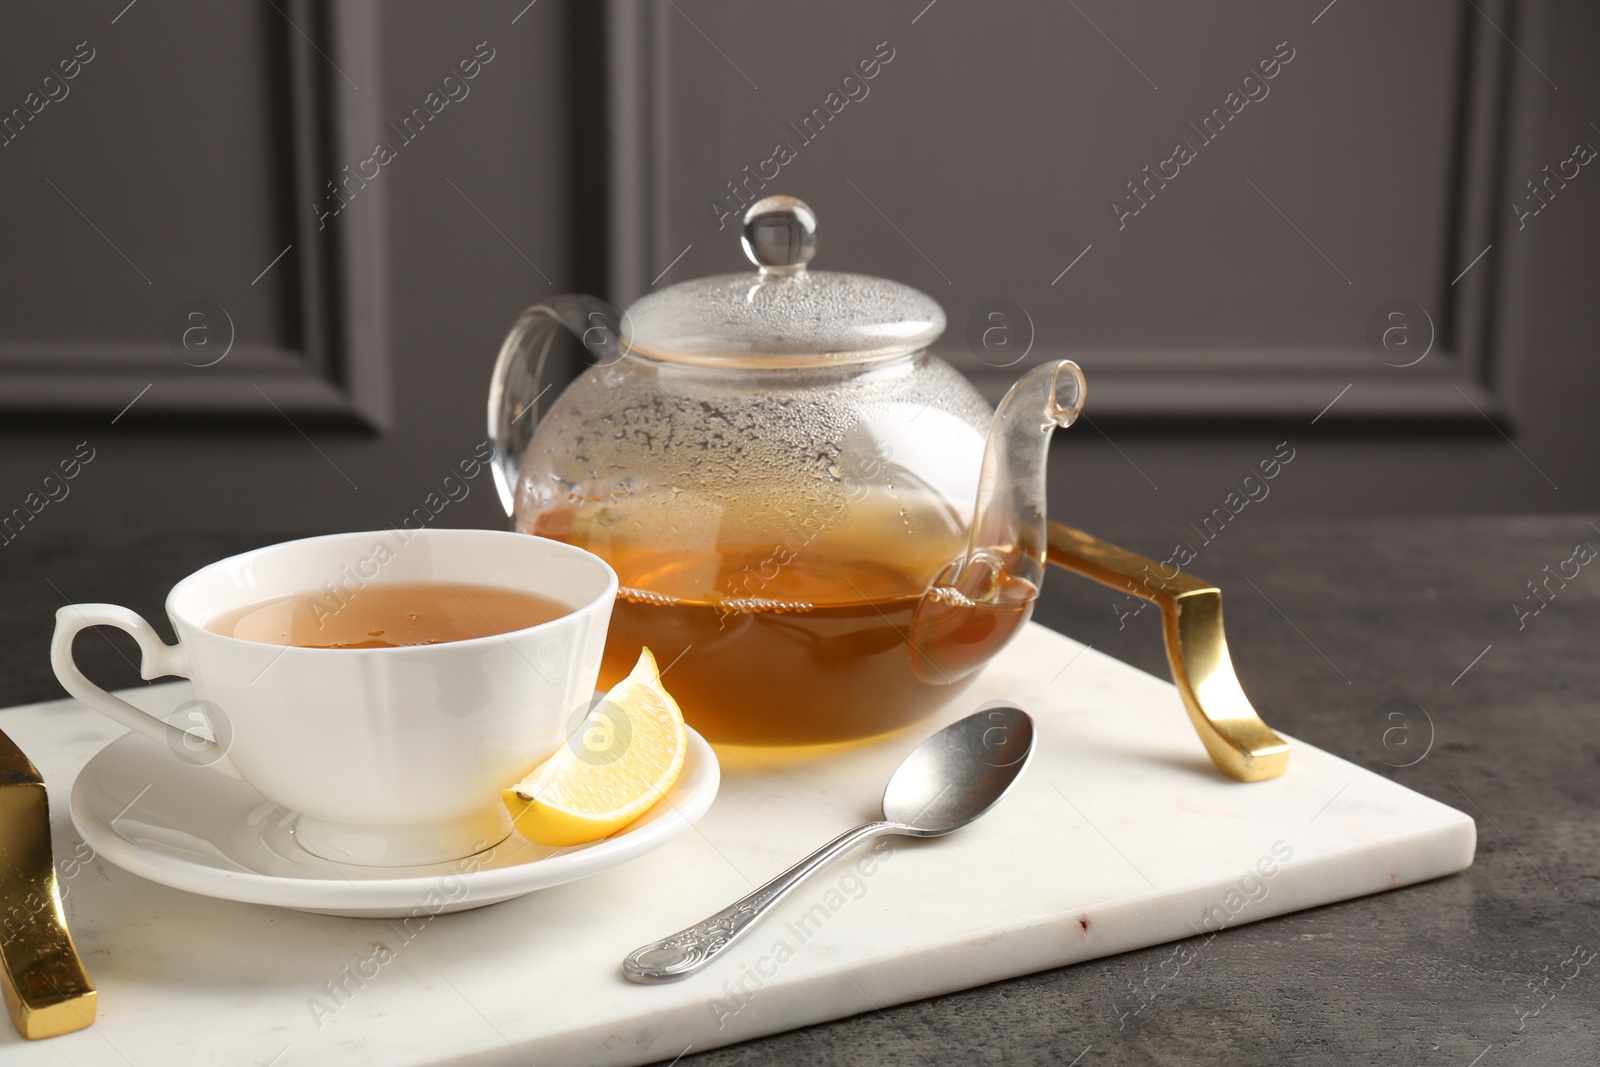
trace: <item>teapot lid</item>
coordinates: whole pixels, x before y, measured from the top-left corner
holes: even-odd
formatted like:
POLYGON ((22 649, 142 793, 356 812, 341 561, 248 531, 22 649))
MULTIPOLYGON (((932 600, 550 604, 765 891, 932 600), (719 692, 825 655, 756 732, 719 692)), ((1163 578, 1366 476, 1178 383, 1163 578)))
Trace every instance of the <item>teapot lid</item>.
POLYGON ((671 361, 730 367, 780 368, 869 362, 923 350, 943 333, 947 321, 939 303, 915 288, 873 276, 806 269, 817 248, 817 221, 814 212, 796 197, 771 196, 752 204, 743 218, 742 247, 759 272, 714 276, 680 283, 638 299, 624 313, 621 332, 625 350, 671 361))

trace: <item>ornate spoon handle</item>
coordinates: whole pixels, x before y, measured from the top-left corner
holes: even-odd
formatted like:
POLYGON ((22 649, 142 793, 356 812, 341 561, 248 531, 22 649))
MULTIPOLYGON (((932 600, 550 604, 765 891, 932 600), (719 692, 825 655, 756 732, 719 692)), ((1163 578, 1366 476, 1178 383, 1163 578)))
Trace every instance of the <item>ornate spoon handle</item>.
POLYGON ((908 828, 894 822, 876 821, 846 831, 732 905, 696 924, 667 937, 636 949, 624 959, 623 968, 625 977, 637 983, 652 984, 678 980, 702 968, 751 929, 779 900, 838 855, 865 840, 886 834, 907 832, 908 828))

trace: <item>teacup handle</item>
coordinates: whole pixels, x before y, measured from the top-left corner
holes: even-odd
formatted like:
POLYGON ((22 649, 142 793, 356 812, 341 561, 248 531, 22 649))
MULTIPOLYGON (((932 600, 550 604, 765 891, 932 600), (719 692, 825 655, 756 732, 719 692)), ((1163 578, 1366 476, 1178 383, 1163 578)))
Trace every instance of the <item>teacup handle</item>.
POLYGON ((73 659, 73 642, 77 634, 87 628, 104 625, 118 627, 132 636, 141 650, 140 675, 147 681, 169 676, 189 677, 188 657, 181 644, 167 645, 143 617, 127 608, 108 604, 79 604, 58 608, 51 646, 51 664, 57 678, 70 695, 122 725, 185 756, 186 762, 211 768, 231 778, 240 779, 218 742, 196 736, 114 695, 87 679, 73 659))

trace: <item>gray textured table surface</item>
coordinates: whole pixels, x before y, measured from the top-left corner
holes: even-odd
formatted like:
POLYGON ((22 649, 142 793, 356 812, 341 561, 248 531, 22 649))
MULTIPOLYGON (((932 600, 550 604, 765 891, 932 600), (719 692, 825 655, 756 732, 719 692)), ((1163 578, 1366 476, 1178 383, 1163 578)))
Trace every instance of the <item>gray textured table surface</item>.
MULTIPOLYGON (((1580 542, 1600 548, 1600 523, 1564 518, 1238 523, 1202 549, 1191 569, 1224 588, 1229 638, 1244 686, 1269 724, 1472 814, 1480 830, 1477 862, 1467 873, 1428 884, 1228 930, 1168 981, 1166 947, 1103 959, 700 1054, 691 1049, 680 1063, 700 1065, 877 1064, 1398 1064, 1458 1067, 1600 1063, 1600 956, 1600 922, 1600 561, 1586 565, 1537 612, 1528 585, 1570 564, 1580 542)), ((59 697, 46 654, 54 609, 67 600, 121 602, 157 620, 166 588, 204 562, 279 537, 175 536, 128 540, 109 535, 7 546, 0 561, 0 705, 59 697)), ((1166 673, 1156 610, 1118 618, 1136 604, 1060 571, 1050 574, 1038 620, 1148 671, 1166 673)), ((104 684, 135 685, 131 641, 80 638, 80 661, 104 684)), ((1161 559, 1170 554, 1172 529, 1116 524, 1094 532, 1161 559)))

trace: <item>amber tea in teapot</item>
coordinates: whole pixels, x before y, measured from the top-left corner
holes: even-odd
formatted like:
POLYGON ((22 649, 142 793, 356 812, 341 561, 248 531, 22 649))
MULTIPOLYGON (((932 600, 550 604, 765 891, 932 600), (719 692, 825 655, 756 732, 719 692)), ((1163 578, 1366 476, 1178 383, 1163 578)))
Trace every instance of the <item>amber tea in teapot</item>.
POLYGON ((697 554, 612 544, 608 556, 622 583, 610 626, 599 684, 609 687, 628 675, 641 645, 649 645, 667 672, 666 682, 696 729, 720 742, 750 745, 807 745, 853 739, 891 731, 921 720, 966 677, 965 665, 989 658, 1031 614, 1035 592, 1030 583, 1018 582, 1004 603, 953 607, 935 628, 920 629, 913 647, 913 624, 928 580, 961 546, 931 538, 922 544, 926 558, 891 564, 872 556, 833 559, 788 542, 776 545, 725 544, 697 554))
POLYGON ((938 304, 915 289, 874 277, 807 270, 815 245, 815 217, 801 202, 776 196, 753 206, 745 218, 744 249, 761 270, 687 282, 644 296, 623 313, 591 297, 559 297, 525 312, 502 347, 491 387, 488 419, 497 454, 495 475, 517 530, 573 543, 604 557, 620 576, 600 684, 618 682, 648 644, 688 722, 715 742, 757 745, 808 745, 876 736, 925 718, 1014 636, 1031 615, 1044 568, 1044 464, 1051 431, 1074 421, 1083 401, 1083 376, 1069 360, 1028 368, 994 412, 964 376, 926 350, 946 324, 938 304), (538 417, 545 361, 563 328, 580 337, 594 362, 538 417))

